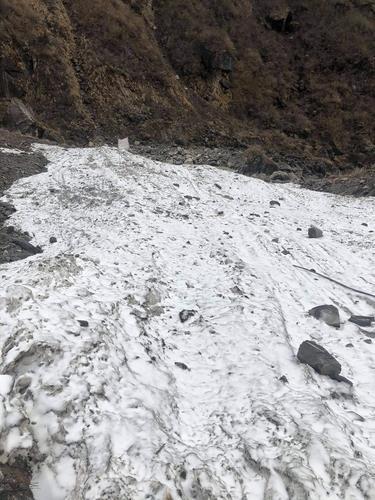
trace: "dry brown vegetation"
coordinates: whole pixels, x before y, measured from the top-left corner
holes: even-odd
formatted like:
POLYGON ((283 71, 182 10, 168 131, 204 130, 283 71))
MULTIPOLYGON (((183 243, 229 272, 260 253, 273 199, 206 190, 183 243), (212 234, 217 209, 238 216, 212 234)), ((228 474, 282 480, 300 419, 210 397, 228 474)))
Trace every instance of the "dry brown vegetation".
POLYGON ((21 98, 33 108, 52 136, 80 142, 95 138, 112 139, 119 135, 130 135, 142 139, 220 144, 260 144, 267 154, 298 155, 306 159, 320 157, 340 165, 369 165, 374 161, 375 57, 375 4, 373 0, 231 0, 41 0, 0 0, 0 82, 6 80, 7 93, 21 98))

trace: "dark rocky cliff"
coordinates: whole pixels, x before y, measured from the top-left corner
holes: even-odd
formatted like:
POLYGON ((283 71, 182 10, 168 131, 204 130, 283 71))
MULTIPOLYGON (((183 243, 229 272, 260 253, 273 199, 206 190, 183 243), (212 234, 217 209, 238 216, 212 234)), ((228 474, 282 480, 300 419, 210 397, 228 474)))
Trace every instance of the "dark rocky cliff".
POLYGON ((258 144, 270 155, 298 155, 308 160, 327 162, 327 164, 365 166, 374 162, 375 56, 375 0, 196 0, 6 0, 0 0, 0 120, 7 125, 18 112, 21 101, 33 110, 37 124, 33 132, 42 136, 82 143, 92 140, 110 140, 125 134, 140 140, 177 141, 181 143, 204 143, 208 145, 258 144))

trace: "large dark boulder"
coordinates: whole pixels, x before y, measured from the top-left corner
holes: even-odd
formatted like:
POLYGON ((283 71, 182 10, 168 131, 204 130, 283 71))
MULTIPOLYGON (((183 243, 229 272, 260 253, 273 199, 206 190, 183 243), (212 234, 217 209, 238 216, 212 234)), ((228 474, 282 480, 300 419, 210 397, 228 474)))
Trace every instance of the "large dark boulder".
POLYGON ((303 342, 300 346, 297 355, 299 361, 310 366, 318 373, 329 377, 335 380, 350 383, 350 381, 340 375, 341 369, 341 364, 325 349, 314 341, 309 340, 303 342))
POLYGON ((317 319, 323 320, 327 324, 334 327, 339 328, 340 326, 340 320, 339 311, 336 306, 330 305, 321 305, 313 308, 309 311, 309 315, 317 319))

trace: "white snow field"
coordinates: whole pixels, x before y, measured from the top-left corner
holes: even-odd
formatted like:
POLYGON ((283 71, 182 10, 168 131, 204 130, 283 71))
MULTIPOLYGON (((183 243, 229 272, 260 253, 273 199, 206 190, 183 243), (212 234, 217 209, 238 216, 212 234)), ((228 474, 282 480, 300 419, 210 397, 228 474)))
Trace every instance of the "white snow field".
POLYGON ((349 286, 375 294, 374 222, 375 200, 343 197, 308 191, 292 185, 275 185, 206 166, 176 166, 159 163, 110 148, 72 149, 38 146, 50 161, 48 172, 18 181, 5 196, 18 209, 8 222, 33 235, 32 243, 43 246, 44 253, 0 267, 0 408, 1 462, 29 454, 33 468, 33 492, 36 500, 84 499, 159 500, 287 500, 346 500, 375 499, 375 359, 374 328, 361 328, 347 321, 351 314, 374 315, 375 300, 293 266, 312 268, 349 286), (300 343, 310 338, 326 348, 342 365, 342 375, 353 381, 353 386, 320 375, 295 359, 300 343), (342 324, 338 330, 306 314, 311 307, 328 303, 339 307, 342 324), (325 231, 322 239, 307 239, 307 228, 313 223, 325 231), (184 323, 178 316, 183 309, 196 312, 184 323), (278 200, 281 206, 270 207, 270 200, 278 200), (58 243, 48 242, 53 235, 58 243))

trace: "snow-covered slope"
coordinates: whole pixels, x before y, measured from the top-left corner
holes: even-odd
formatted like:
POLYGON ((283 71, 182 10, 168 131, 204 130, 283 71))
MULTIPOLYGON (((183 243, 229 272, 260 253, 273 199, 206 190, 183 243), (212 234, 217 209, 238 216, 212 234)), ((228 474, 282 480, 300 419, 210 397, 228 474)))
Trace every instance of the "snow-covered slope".
POLYGON ((0 314, 1 369, 0 388, 1 455, 3 462, 27 450, 34 464, 33 490, 36 500, 83 499, 234 500, 375 499, 375 346, 357 325, 346 322, 350 314, 374 314, 375 301, 293 266, 312 268, 356 288, 374 293, 374 199, 357 200, 302 190, 298 187, 273 185, 209 167, 176 166, 157 163, 112 149, 64 149, 48 147, 49 172, 17 182, 6 196, 18 208, 10 222, 31 233, 45 253, 1 267, 0 314), (342 363, 342 374, 353 381, 353 387, 321 376, 296 360, 296 353, 302 340, 315 339, 342 363), (305 314, 309 308, 325 303, 339 307, 343 325, 338 330, 305 314), (307 229, 312 222, 324 230, 323 239, 307 239, 307 229), (178 318, 181 310, 196 311, 185 323, 178 318), (270 208, 271 199, 281 203, 270 208), (48 243, 53 235, 58 243, 48 243))

